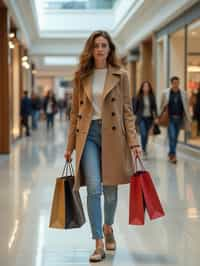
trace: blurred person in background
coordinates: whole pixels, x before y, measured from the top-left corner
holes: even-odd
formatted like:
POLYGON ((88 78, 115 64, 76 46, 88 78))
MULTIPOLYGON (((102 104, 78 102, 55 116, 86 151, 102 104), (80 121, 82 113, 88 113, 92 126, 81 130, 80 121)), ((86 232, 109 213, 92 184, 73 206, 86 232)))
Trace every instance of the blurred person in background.
POLYGON ((28 96, 28 91, 24 91, 24 95, 21 100, 20 108, 21 122, 23 127, 25 127, 26 132, 26 136, 30 136, 29 119, 30 115, 31 117, 32 111, 32 105, 31 100, 28 96))
POLYGON ((64 97, 64 104, 63 102, 64 106, 64 111, 66 119, 67 120, 68 119, 67 115, 68 101, 68 96, 67 92, 65 92, 64 97))
POLYGON ((179 77, 175 76, 174 76, 170 79, 171 85, 171 87, 167 89, 163 92, 161 103, 161 115, 166 108, 168 112, 169 118, 168 130, 169 148, 168 157, 170 162, 174 164, 178 163, 177 162, 176 150, 177 146, 178 138, 180 131, 180 130, 183 125, 188 132, 190 129, 191 124, 191 120, 189 110, 189 106, 187 96, 185 91, 180 89, 180 81, 179 77))
POLYGON ((157 108, 156 101, 152 86, 150 82, 148 81, 144 81, 141 85, 141 86, 138 93, 135 104, 135 112, 137 119, 137 126, 138 124, 141 139, 141 143, 143 152, 143 155, 144 159, 147 159, 147 148, 149 132, 153 125, 154 121, 156 121, 157 117, 157 108))
POLYGON ((64 100, 65 102, 64 98, 60 98, 57 103, 59 113, 60 121, 62 121, 64 109, 65 109, 65 104, 64 100))
POLYGON ((194 118, 197 122, 197 134, 199 137, 200 133, 200 81, 199 84, 196 95, 195 94, 196 98, 196 99, 194 107, 194 118))
POLYGON ((40 116, 41 102, 40 98, 36 93, 32 92, 31 97, 32 113, 32 130, 36 130, 38 127, 38 123, 40 116))
POLYGON ((46 117, 47 125, 47 129, 51 128, 50 127, 50 125, 52 129, 54 126, 54 117, 57 112, 57 104, 55 96, 53 92, 51 91, 53 90, 49 90, 47 93, 47 95, 44 99, 44 110, 46 117))
POLYGON ((67 98, 67 102, 66 115, 68 120, 70 120, 71 107, 72 103, 72 96, 70 93, 67 98))

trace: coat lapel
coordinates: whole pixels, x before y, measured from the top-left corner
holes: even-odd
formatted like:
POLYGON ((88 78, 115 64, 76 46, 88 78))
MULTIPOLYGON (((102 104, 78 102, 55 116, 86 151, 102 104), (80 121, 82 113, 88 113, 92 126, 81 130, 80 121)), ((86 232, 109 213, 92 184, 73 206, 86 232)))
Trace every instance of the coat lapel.
POLYGON ((92 104, 92 75, 90 75, 86 77, 83 81, 83 86, 85 93, 92 104))
POLYGON ((102 101, 104 101, 105 98, 111 90, 115 87, 118 82, 119 82, 120 78, 121 71, 113 67, 109 66, 105 82, 105 84, 102 97, 102 101))
MULTIPOLYGON (((102 102, 108 94, 115 86, 119 81, 120 79, 121 72, 120 70, 109 65, 107 73, 104 87, 102 97, 102 102)), ((91 103, 92 103, 92 74, 89 74, 83 81, 83 87, 86 94, 91 103)))

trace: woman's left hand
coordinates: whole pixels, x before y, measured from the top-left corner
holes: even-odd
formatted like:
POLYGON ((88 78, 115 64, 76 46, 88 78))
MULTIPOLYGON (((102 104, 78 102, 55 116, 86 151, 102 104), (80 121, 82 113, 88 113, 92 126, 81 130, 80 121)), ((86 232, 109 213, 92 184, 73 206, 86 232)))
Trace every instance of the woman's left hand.
POLYGON ((141 157, 142 153, 141 147, 139 145, 138 147, 134 147, 132 150, 132 153, 135 158, 137 157, 141 157))

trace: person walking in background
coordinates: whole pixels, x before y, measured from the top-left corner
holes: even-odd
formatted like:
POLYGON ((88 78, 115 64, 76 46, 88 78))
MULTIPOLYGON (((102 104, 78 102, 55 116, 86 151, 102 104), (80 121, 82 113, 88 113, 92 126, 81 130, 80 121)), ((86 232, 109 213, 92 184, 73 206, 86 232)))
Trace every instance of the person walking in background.
POLYGON ((199 82, 199 86, 197 90, 196 97, 196 101, 194 107, 194 120, 198 121, 197 122, 197 134, 199 137, 200 133, 200 84, 199 82))
POLYGON ((72 97, 70 93, 67 98, 67 102, 66 115, 67 119, 70 120, 71 107, 72 103, 72 97))
POLYGON ((31 100, 28 96, 28 91, 24 91, 24 95, 21 100, 20 108, 21 122, 23 127, 25 127, 26 132, 26 136, 30 136, 29 119, 30 115, 31 117, 32 111, 32 107, 31 100))
POLYGON ((75 75, 75 81, 67 145, 65 155, 66 161, 71 161, 71 156, 74 148, 76 152, 76 171, 74 183, 74 189, 78 190, 81 185, 87 185, 87 206, 92 235, 96 243, 96 247, 94 252, 90 257, 90 262, 98 262, 105 258, 103 234, 105 238, 105 245, 107 250, 116 250, 116 243, 112 226, 114 222, 114 218, 117 204, 117 185, 128 183, 130 178, 134 171, 134 160, 141 152, 138 144, 137 135, 135 128, 135 121, 132 110, 132 106, 129 91, 129 85, 127 73, 118 65, 116 58, 115 46, 111 38, 107 32, 103 31, 98 31, 93 33, 86 42, 85 48, 81 55, 79 67, 75 75), (102 221, 101 198, 102 190, 104 195, 104 224, 102 228, 102 221))
POLYGON ((61 122, 63 118, 63 114, 65 107, 65 99, 64 98, 60 98, 57 102, 57 105, 59 113, 60 120, 61 122))
POLYGON ((150 82, 148 81, 144 81, 141 85, 136 99, 135 108, 135 112, 137 119, 137 125, 138 125, 141 138, 141 143, 143 151, 143 155, 146 160, 147 157, 147 147, 148 141, 149 131, 153 125, 154 121, 156 121, 157 117, 157 108, 155 96, 150 82))
POLYGON ((32 113, 32 130, 36 130, 38 127, 38 123, 40 115, 41 103, 41 101, 38 95, 33 92, 32 91, 31 97, 32 113))
POLYGON ((166 108, 167 108, 168 113, 169 117, 168 132, 169 144, 169 150, 168 154, 169 160, 172 163, 177 163, 177 159, 176 152, 178 138, 181 127, 184 125, 187 130, 191 129, 190 128, 191 118, 190 118, 188 101, 187 96, 185 91, 180 89, 180 81, 179 77, 175 76, 171 78, 171 88, 166 89, 163 93, 161 103, 161 114, 163 113, 166 108))
POLYGON ((57 104, 56 99, 52 91, 50 89, 47 93, 47 95, 44 99, 44 111, 46 115, 47 127, 48 130, 49 128, 49 127, 53 128, 54 126, 54 115, 56 114, 57 110, 57 104))

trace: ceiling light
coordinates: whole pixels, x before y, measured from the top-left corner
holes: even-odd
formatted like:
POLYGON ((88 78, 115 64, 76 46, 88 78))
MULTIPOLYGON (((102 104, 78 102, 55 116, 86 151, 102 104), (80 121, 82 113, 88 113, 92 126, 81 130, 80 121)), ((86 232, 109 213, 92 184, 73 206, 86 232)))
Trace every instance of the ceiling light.
POLYGON ((44 64, 46 65, 59 66, 72 65, 76 65, 78 62, 77 57, 73 56, 66 56, 62 57, 56 56, 46 56, 48 57, 44 57, 44 64))
POLYGON ((37 74, 37 70, 35 69, 33 69, 32 72, 32 74, 37 74))
POLYGON ((30 64, 27 62, 22 62, 22 66, 27 69, 30 69, 30 64))
POLYGON ((15 46, 13 42, 11 41, 9 41, 9 47, 10 49, 14 49, 15 46))
POLYGON ((28 56, 23 56, 22 59, 23 63, 24 62, 28 60, 28 56))
POLYGON ((10 38, 14 38, 15 37, 15 33, 11 32, 9 35, 10 38))

